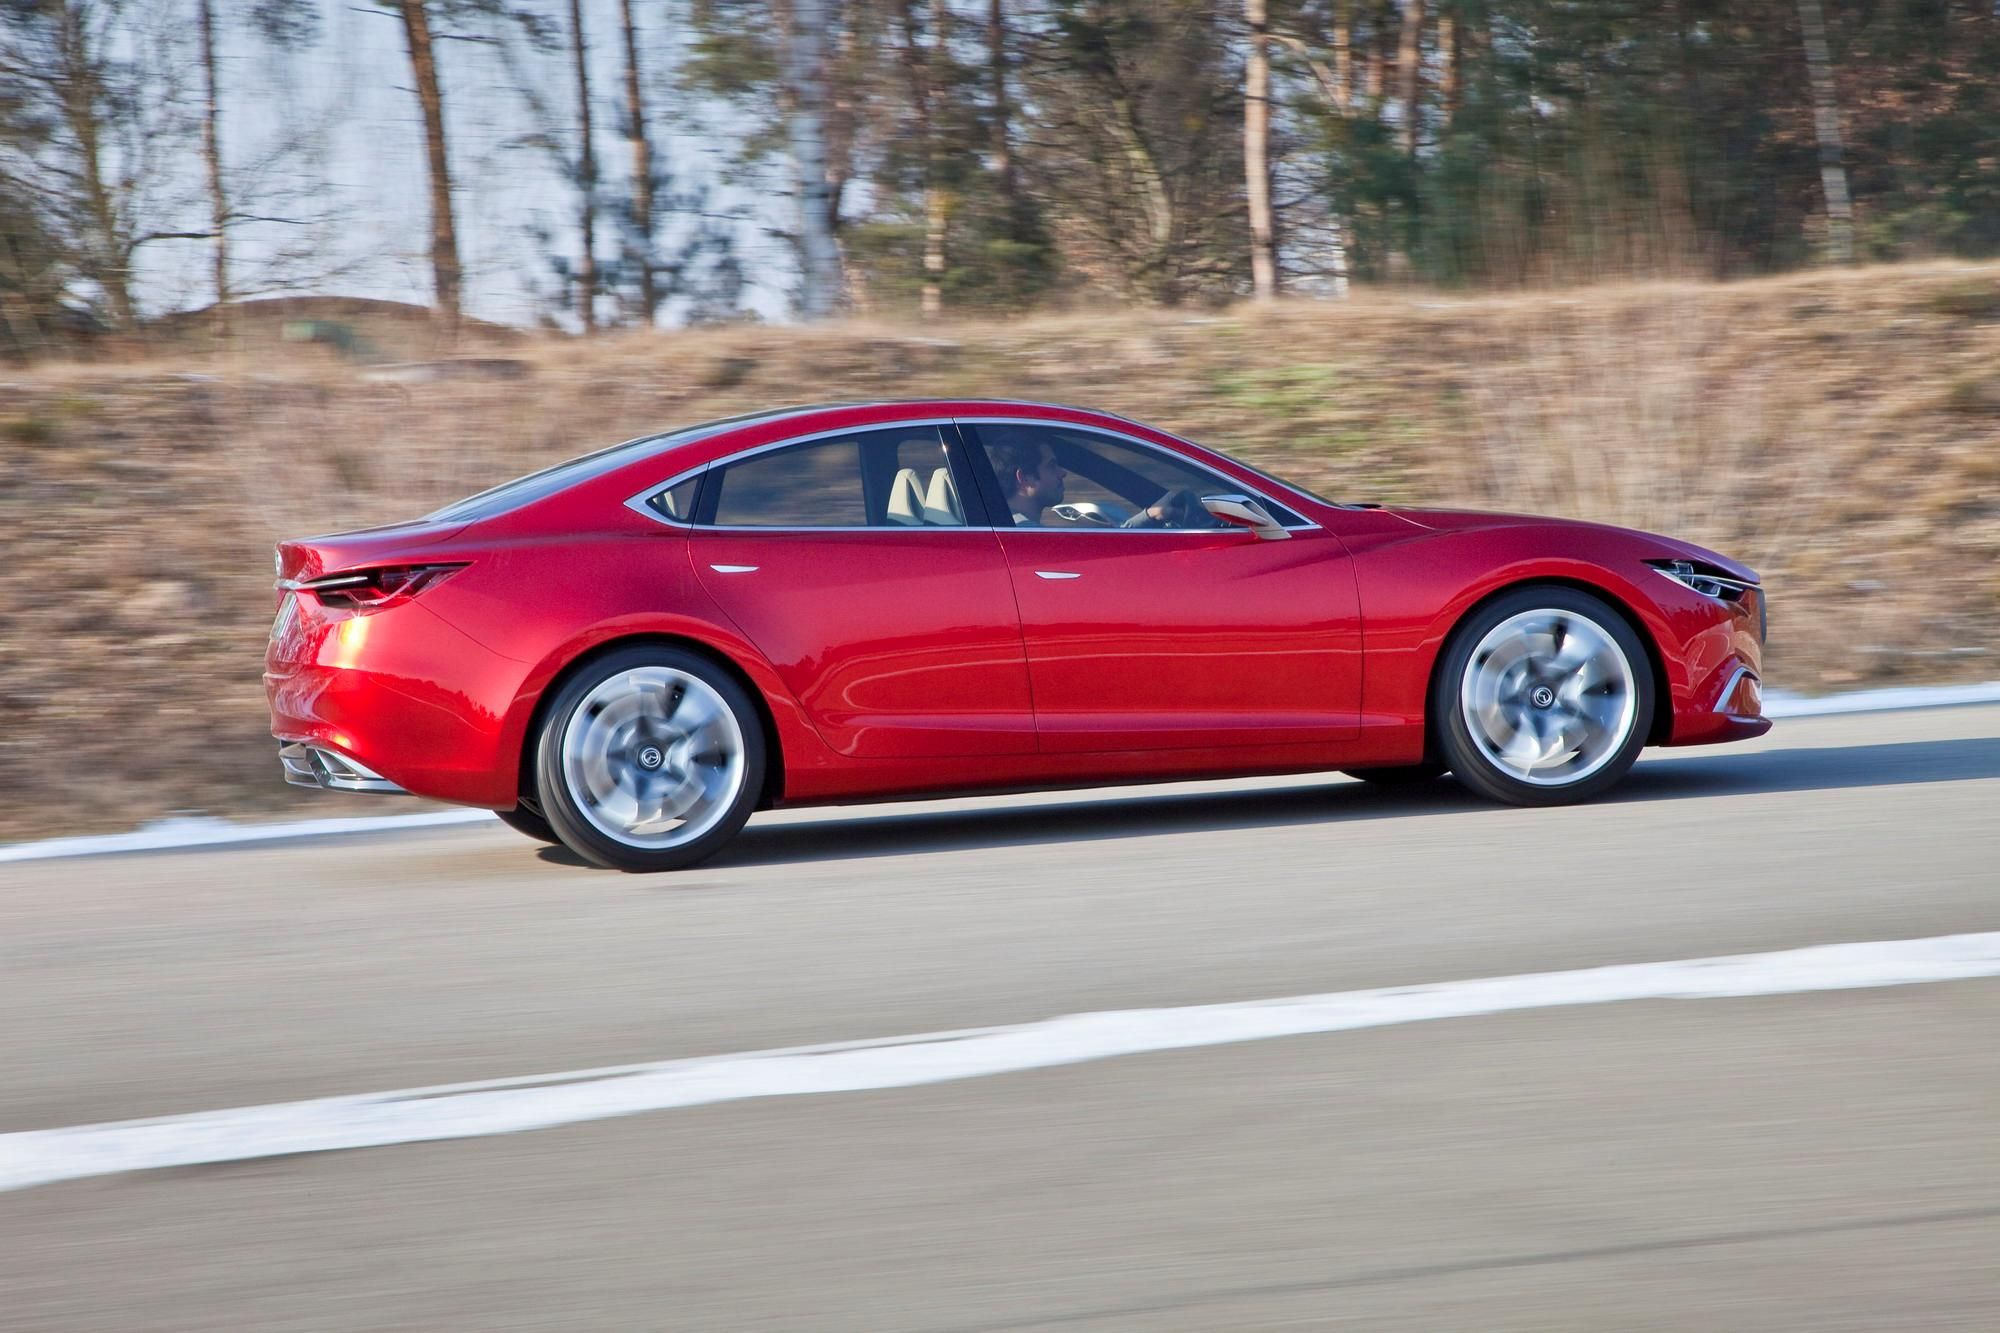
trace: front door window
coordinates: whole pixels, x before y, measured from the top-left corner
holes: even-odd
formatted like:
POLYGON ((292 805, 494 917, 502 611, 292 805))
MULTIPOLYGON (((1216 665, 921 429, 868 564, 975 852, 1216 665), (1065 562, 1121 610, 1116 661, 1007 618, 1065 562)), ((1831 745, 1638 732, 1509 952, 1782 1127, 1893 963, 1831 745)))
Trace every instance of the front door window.
MULTIPOLYGON (((982 423, 976 429, 1009 517, 1017 528, 1108 528, 1189 531, 1226 526, 1201 505, 1201 496, 1242 492, 1242 484, 1167 453, 1087 430, 1028 424, 982 423)), ((1282 524, 1297 525, 1304 520, 1275 504, 1269 506, 1282 524)))

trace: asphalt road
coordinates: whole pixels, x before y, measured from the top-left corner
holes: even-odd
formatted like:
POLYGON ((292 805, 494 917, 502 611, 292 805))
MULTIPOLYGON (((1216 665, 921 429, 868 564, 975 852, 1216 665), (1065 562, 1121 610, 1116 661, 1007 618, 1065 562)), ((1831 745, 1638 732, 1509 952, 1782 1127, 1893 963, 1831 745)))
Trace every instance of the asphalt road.
MULTIPOLYGON (((2000 978, 1863 990, 1544 1009, 1144 1055, 913 1088, 732 1102, 515 1134, 115 1175, 0 1193, 0 1329, 1171 1329, 1995 1329, 2000 1316, 2000 978)), ((1586 808, 1527 812, 1480 805, 1450 785, 1389 796, 1343 779, 1279 780, 764 816, 716 863, 678 876, 634 877, 588 869, 497 826, 223 850, 22 863, 0 871, 0 1133, 681 1057, 1015 1023, 1086 1011, 1184 1005, 2000 929, 2000 707, 1790 721, 1753 746, 1649 756, 1614 799, 1586 808)))

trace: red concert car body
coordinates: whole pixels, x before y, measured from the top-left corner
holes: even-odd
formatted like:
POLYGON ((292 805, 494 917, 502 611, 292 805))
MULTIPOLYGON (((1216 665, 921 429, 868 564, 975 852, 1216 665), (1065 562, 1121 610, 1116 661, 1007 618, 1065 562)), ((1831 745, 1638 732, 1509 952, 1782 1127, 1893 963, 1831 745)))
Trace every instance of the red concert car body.
POLYGON ((1662 536, 1557 519, 1333 503, 1190 441, 1107 413, 1005 401, 924 401, 786 409, 641 439, 511 482, 407 524, 280 544, 279 603, 264 674, 287 780, 331 789, 397 791, 497 810, 513 826, 610 867, 672 870, 711 855, 759 808, 958 793, 1341 769, 1384 783, 1453 775, 1480 794, 1523 805, 1579 801, 1618 781, 1645 745, 1698 745, 1761 735, 1760 659, 1765 598, 1756 574, 1723 556, 1662 536))

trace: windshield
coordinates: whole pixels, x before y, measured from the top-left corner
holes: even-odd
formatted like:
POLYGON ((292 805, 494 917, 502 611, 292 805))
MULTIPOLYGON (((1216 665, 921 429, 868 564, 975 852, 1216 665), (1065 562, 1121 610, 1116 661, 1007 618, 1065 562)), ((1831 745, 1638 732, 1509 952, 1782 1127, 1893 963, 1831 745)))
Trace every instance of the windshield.
MULTIPOLYGON (((1254 465, 1234 454, 1224 453, 1225 457, 1238 466, 1267 481, 1305 496, 1327 506, 1339 508, 1350 508, 1354 506, 1322 496, 1313 490, 1292 480, 1278 476, 1254 465)), ((1224 451, 1214 450, 1219 453, 1224 451)))

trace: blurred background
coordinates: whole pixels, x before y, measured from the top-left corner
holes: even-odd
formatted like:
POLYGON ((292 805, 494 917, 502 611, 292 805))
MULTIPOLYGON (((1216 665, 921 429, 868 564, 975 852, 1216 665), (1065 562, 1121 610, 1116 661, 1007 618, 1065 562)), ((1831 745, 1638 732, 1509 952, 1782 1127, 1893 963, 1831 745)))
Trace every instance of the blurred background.
POLYGON ((120 827, 161 813, 279 808, 258 676, 275 539, 393 519, 610 441, 779 402, 941 394, 1020 396, 1086 404, 1146 419, 1346 498, 1518 507, 1673 531, 1745 558, 1773 587, 1772 684, 1803 691, 2000 675, 2000 13, 1993 0, 442 0, 4 0, 0 42, 0 836, 120 827), (122 760, 194 729, 209 739, 165 787, 122 760))

